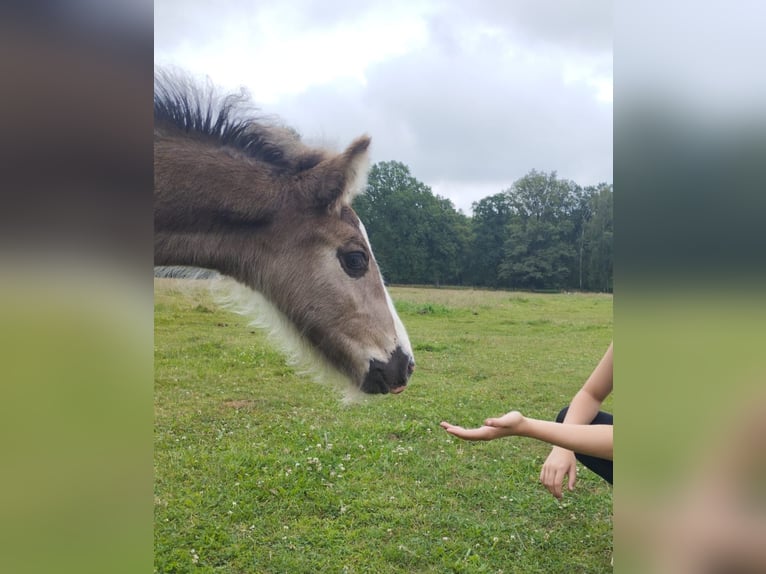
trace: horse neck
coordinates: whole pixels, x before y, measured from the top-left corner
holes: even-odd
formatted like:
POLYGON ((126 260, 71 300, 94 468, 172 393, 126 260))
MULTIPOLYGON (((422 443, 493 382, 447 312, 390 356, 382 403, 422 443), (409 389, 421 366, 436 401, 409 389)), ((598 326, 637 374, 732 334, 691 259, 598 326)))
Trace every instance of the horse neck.
POLYGON ((228 150, 212 147, 199 142, 182 138, 155 139, 155 265, 183 265, 207 268, 240 278, 243 272, 243 246, 247 244, 248 266, 257 265, 263 254, 263 245, 267 240, 267 231, 276 211, 285 208, 284 182, 274 175, 269 167, 254 161, 247 161, 228 150))

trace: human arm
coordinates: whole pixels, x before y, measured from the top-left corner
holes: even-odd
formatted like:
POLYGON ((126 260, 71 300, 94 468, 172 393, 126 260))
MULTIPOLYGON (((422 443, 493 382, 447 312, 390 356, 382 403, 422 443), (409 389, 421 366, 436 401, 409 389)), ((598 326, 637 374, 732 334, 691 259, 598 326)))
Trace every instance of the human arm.
MULTIPOLYGON (((587 424, 594 419, 601 407, 602 402, 613 389, 613 347, 611 343, 604 355, 581 389, 575 395, 570 404, 563 422, 567 424, 587 424)), ((540 481, 551 493, 555 497, 560 499, 562 495, 562 485, 567 477, 567 487, 571 492, 574 488, 577 477, 577 468, 575 455, 572 450, 558 446, 554 446, 543 464, 540 475, 540 481)))
POLYGON ((489 440, 509 436, 522 436, 532 438, 561 446, 567 449, 611 460, 613 451, 613 427, 609 425, 570 424, 566 425, 559 423, 535 419, 523 416, 519 411, 512 411, 500 417, 487 419, 482 427, 471 429, 466 429, 444 421, 440 424, 448 433, 466 440, 489 440))
POLYGON ((613 344, 610 344, 604 355, 582 387, 575 395, 571 402, 567 413, 563 421, 566 424, 589 424, 597 415, 603 402, 613 389, 613 344))

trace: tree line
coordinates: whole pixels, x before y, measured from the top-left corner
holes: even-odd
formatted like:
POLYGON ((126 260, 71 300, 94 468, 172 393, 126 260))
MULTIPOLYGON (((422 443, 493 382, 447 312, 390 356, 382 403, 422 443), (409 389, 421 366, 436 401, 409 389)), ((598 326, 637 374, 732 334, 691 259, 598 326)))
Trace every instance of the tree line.
POLYGON ((543 291, 578 290, 611 292, 613 287, 613 186, 604 183, 583 188, 572 181, 557 178, 556 172, 546 173, 533 170, 512 184, 510 188, 473 203, 470 217, 457 210, 450 200, 434 194, 430 188, 412 176, 408 167, 400 162, 379 162, 370 169, 366 193, 355 198, 353 206, 365 225, 381 271, 389 283, 469 286, 543 291))

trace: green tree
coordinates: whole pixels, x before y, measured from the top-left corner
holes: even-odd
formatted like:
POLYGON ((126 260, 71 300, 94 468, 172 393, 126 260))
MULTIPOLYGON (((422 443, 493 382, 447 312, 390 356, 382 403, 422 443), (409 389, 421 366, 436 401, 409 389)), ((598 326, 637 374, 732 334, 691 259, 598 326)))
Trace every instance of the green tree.
POLYGON ((399 162, 379 162, 370 169, 366 193, 355 198, 354 208, 364 223, 382 273, 388 281, 396 283, 421 283, 426 284, 461 283, 470 234, 470 225, 467 217, 457 211, 450 200, 434 195, 430 188, 412 176, 407 166, 399 162))
POLYGON ((613 291, 613 186, 603 183, 592 189, 589 199, 591 215, 584 228, 585 250, 584 262, 585 270, 585 288, 591 290, 609 292, 613 291))
POLYGON ((354 207, 365 225, 383 275, 389 282, 416 284, 471 284, 480 286, 546 290, 567 288, 607 291, 612 290, 612 186, 604 184, 583 188, 571 181, 558 179, 556 172, 546 173, 533 170, 517 181, 508 189, 473 203, 471 219, 457 211, 451 201, 433 194, 429 187, 412 176, 408 167, 400 162, 391 161, 374 164, 370 170, 366 192, 355 199, 354 207))
POLYGON ((499 268, 499 278, 509 287, 529 289, 561 289, 568 286, 576 260, 575 237, 577 230, 576 219, 579 214, 581 189, 574 182, 558 179, 555 171, 548 174, 534 170, 518 180, 507 191, 512 211, 507 237, 503 251, 503 260, 499 268))
POLYGON ((583 189, 578 186, 574 192, 574 196, 576 200, 577 204, 571 216, 573 224, 572 240, 576 253, 576 260, 573 264, 568 285, 574 289, 582 290, 586 288, 587 280, 587 273, 586 269, 587 261, 587 249, 586 228, 592 215, 592 210, 593 206, 592 197, 595 192, 595 188, 591 186, 583 189))
POLYGON ((472 216, 473 237, 467 271, 471 282, 476 285, 494 287, 499 286, 498 270, 503 260, 503 247, 507 238, 507 228, 510 222, 513 211, 510 197, 507 193, 503 192, 482 199, 472 204, 472 216))

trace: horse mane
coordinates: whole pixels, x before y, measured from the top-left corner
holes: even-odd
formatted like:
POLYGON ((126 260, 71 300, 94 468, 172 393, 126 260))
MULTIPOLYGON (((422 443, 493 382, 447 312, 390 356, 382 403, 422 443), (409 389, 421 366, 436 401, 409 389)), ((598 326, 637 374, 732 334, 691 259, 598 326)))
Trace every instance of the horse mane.
POLYGON ((249 157, 269 164, 281 172, 296 173, 310 169, 329 157, 324 150, 309 147, 303 144, 297 131, 258 115, 248 90, 243 87, 236 93, 221 96, 208 80, 205 85, 200 85, 182 72, 155 68, 154 85, 154 113, 155 129, 170 130, 186 137, 193 137, 211 140, 222 146, 232 147, 249 157))

